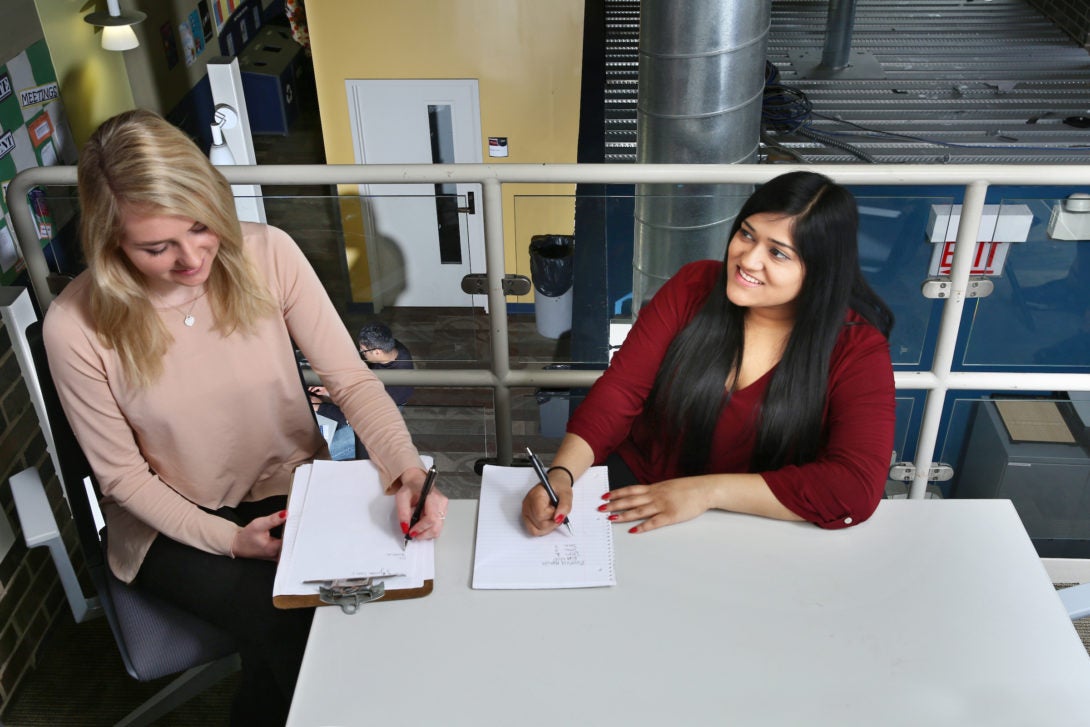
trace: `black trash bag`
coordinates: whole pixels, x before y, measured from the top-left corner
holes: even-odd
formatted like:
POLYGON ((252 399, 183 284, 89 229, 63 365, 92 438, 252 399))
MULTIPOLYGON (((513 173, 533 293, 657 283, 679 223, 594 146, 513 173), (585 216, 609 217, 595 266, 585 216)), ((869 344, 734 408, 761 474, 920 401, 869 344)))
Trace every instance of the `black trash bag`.
POLYGON ((537 293, 550 297, 560 297, 572 287, 574 277, 573 262, 574 237, 570 235, 534 235, 529 245, 531 278, 537 293))

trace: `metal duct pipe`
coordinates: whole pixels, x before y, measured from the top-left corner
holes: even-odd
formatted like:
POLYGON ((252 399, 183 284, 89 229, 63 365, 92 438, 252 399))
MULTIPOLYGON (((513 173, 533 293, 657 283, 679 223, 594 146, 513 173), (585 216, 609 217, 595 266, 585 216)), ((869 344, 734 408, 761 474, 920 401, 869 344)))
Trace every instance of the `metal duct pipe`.
POLYGON ((855 15, 855 0, 829 0, 826 29, 826 39, 820 66, 833 70, 840 70, 847 67, 852 43, 852 31, 855 15))
MULTIPOLYGON (((767 37, 771 20, 771 0, 642 0, 640 10, 637 163, 691 163, 720 164, 756 162, 758 152, 767 37)), ((746 185, 679 185, 641 184, 636 187, 633 292, 633 312, 684 264, 698 259, 722 258, 732 220, 753 187, 746 185)))

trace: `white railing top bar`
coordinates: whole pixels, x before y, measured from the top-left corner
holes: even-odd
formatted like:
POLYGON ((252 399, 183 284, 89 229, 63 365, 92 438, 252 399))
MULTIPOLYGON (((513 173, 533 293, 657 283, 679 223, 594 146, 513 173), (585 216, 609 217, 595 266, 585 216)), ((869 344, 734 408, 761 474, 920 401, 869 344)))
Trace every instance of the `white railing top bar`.
MULTIPOLYGON (((284 165, 226 166, 219 169, 234 184, 330 184, 480 182, 490 179, 504 183, 598 183, 621 184, 667 183, 761 183, 781 174, 802 169, 824 174, 843 184, 854 185, 966 185, 980 180, 990 185, 1051 186, 1090 185, 1090 165, 903 165, 899 164, 849 165, 787 165, 573 164, 424 164, 402 165, 309 164, 305 165, 284 165)), ((75 167, 53 166, 26 170, 15 177, 20 182, 15 191, 37 185, 75 184, 75 167)))

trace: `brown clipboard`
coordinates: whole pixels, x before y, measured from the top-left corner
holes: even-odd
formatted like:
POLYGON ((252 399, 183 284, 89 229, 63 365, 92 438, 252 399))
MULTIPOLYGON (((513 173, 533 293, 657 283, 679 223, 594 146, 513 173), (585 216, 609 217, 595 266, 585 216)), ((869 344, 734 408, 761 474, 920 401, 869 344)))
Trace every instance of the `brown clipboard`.
MULTIPOLYGON (((333 602, 323 601, 318 593, 307 595, 296 594, 292 595, 278 595, 273 597, 273 603, 276 608, 283 609, 337 605, 333 602)), ((385 601, 394 601, 411 599, 423 597, 432 593, 434 586, 434 579, 424 580, 423 586, 417 588, 385 590, 381 597, 369 600, 366 603, 379 603, 385 601)))
MULTIPOLYGON (((425 579, 421 587, 411 588, 397 588, 386 590, 383 586, 381 595, 367 594, 365 598, 356 599, 351 607, 341 600, 327 600, 321 591, 326 590, 316 583, 319 592, 308 594, 273 594, 272 599, 274 607, 281 609, 287 609, 339 605, 347 613, 353 613, 362 605, 384 601, 394 601, 418 598, 428 596, 434 589, 434 579, 425 579)), ((381 577, 364 580, 383 582, 381 577)), ((289 503, 291 494, 291 488, 289 488, 289 503)))

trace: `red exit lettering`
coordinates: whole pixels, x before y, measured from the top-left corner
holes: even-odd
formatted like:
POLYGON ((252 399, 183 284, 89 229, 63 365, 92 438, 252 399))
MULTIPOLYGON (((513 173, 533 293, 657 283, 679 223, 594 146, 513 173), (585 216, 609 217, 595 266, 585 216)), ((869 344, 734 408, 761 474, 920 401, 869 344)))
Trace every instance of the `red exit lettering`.
MULTIPOLYGON (((1001 243, 994 241, 978 242, 972 264, 971 275, 993 275, 997 273, 994 267, 997 252, 1001 243)), ((951 272, 955 245, 955 241, 946 241, 944 245, 939 264, 939 273, 948 276, 951 272)))

